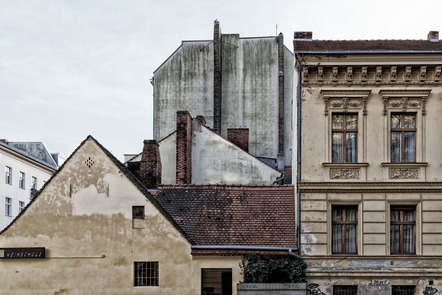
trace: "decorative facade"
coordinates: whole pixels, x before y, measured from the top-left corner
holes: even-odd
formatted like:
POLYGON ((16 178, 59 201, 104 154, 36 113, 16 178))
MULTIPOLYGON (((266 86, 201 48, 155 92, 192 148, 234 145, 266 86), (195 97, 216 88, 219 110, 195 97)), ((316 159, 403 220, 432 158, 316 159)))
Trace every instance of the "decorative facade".
POLYGON ((442 288, 442 182, 441 178, 442 166, 441 139, 442 85, 440 79, 442 55, 442 43, 438 39, 420 40, 326 41, 307 39, 296 39, 295 33, 294 48, 299 75, 300 91, 298 99, 299 129, 298 137, 299 161, 298 181, 300 206, 300 251, 308 266, 307 279, 319 294, 433 294, 442 288))

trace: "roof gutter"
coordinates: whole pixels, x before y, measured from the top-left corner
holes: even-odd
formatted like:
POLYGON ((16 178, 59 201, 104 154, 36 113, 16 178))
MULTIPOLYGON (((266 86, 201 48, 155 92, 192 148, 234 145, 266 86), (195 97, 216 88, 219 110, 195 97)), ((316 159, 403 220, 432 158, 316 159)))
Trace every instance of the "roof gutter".
POLYGON ((295 54, 408 54, 406 53, 413 54, 442 54, 442 51, 438 50, 439 51, 427 50, 429 51, 411 50, 347 50, 327 51, 329 50, 321 51, 296 51, 295 49, 295 54))

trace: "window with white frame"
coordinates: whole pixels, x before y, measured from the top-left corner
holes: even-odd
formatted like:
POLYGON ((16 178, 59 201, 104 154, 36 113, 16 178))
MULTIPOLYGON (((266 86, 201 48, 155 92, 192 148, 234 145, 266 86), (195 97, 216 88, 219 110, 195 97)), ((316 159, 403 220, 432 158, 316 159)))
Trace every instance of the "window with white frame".
POLYGON ((20 171, 19 174, 19 188, 24 189, 25 189, 25 173, 20 171))
POLYGON ((7 166, 5 168, 5 183, 8 184, 12 184, 12 168, 7 166))
POLYGON ((5 216, 11 217, 12 215, 12 199, 8 197, 5 197, 5 216))
POLYGON ((32 184, 31 188, 35 190, 37 190, 37 177, 32 176, 32 184))
POLYGON ((23 211, 25 206, 25 202, 21 201, 19 201, 19 212, 22 212, 23 211))

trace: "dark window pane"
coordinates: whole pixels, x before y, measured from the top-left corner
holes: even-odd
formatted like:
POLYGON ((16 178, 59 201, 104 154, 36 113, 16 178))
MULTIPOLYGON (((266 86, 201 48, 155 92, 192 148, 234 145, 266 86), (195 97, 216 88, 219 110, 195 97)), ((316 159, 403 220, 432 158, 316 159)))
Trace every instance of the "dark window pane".
POLYGON ((356 249, 357 249, 356 245, 357 237, 357 230, 356 225, 346 225, 346 253, 356 253, 356 249))
POLYGON ((357 152, 356 148, 357 146, 357 133, 346 133, 346 162, 356 162, 357 156, 357 152))
POLYGON ((343 142, 344 136, 343 138, 343 133, 333 133, 332 154, 332 162, 334 162, 338 163, 343 162, 343 151, 344 153, 343 146, 343 142))
POLYGON ((390 232, 390 247, 391 253, 400 253, 400 225, 391 225, 390 232))
POLYGON ((405 162, 415 162, 415 132, 405 132, 404 135, 404 153, 405 151, 404 157, 405 162))
POLYGON ((343 236, 342 229, 343 225, 333 225, 332 240, 333 238, 332 245, 332 252, 335 253, 342 253, 342 240, 343 236))
POLYGON ((391 135, 391 162, 401 162, 401 132, 392 132, 391 135))

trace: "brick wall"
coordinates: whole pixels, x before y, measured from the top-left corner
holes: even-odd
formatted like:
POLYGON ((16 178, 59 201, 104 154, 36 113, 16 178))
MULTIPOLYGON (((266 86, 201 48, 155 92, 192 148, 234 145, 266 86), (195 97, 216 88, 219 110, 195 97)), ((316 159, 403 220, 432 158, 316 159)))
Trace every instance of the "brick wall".
POLYGON ((191 127, 192 127, 190 114, 186 111, 177 111, 177 118, 176 122, 177 126, 176 131, 176 184, 191 184, 192 176, 192 158, 191 160, 192 136, 191 127))
POLYGON ((227 139, 245 151, 248 152, 249 142, 249 129, 247 128, 228 128, 227 131, 227 139))

